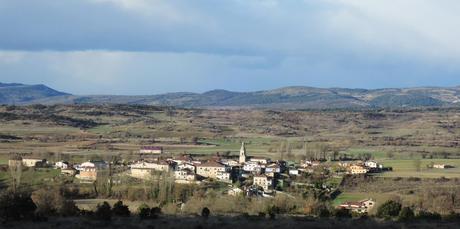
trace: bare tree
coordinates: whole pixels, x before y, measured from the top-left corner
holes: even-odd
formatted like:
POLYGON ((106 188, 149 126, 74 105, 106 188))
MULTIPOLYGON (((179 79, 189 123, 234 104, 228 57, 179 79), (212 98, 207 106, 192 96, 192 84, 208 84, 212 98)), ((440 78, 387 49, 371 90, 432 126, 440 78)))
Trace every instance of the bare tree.
POLYGON ((12 178, 12 184, 13 192, 16 193, 19 188, 21 180, 22 174, 22 159, 19 155, 15 155, 9 162, 9 166, 10 174, 12 178))

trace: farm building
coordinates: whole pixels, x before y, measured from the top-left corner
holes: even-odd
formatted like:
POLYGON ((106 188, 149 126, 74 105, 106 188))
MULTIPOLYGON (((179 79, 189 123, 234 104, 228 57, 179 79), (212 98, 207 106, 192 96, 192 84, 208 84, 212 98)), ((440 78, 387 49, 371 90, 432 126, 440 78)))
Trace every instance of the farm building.
POLYGON ((145 146, 141 148, 139 152, 141 154, 163 154, 163 147, 157 146, 145 146))
POLYGON ((338 208, 341 208, 350 210, 353 212, 364 214, 362 213, 368 213, 375 205, 375 201, 374 201, 371 199, 366 199, 364 200, 359 201, 355 202, 346 202, 338 206, 338 208))

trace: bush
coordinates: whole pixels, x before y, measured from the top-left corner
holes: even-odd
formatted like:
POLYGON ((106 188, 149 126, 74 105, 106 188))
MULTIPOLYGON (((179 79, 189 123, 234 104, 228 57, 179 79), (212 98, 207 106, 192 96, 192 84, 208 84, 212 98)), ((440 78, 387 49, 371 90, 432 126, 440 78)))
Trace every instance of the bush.
POLYGON ((349 209, 341 208, 337 208, 339 209, 335 209, 333 213, 334 217, 339 218, 351 218, 352 216, 351 211, 349 209))
POLYGON ((202 209, 201 216, 205 218, 208 218, 210 215, 210 210, 206 207, 202 209))
POLYGON ((331 216, 329 215, 331 215, 329 210, 326 206, 322 205, 320 205, 316 207, 313 211, 314 214, 318 217, 323 218, 327 218, 331 216))
POLYGON ((141 219, 147 219, 149 217, 150 213, 150 209, 148 205, 144 204, 143 204, 139 206, 138 210, 138 214, 141 219))
POLYGON ((58 208, 58 214, 61 216, 65 217, 69 217, 76 216, 80 214, 80 212, 74 201, 70 200, 64 200, 58 208))
POLYGON ((131 216, 129 215, 131 214, 129 209, 128 206, 124 205, 122 201, 119 201, 115 203, 112 209, 112 211, 115 216, 127 217, 131 216))
POLYGON ((12 220, 31 219, 34 217, 34 213, 37 208, 32 199, 30 193, 16 193, 8 191, 0 195, 0 217, 6 220, 12 220))
POLYGON ((449 213, 449 214, 443 217, 444 220, 451 221, 460 221, 460 213, 452 212, 449 213))
POLYGON ((103 203, 98 205, 96 210, 94 214, 95 218, 101 220, 108 221, 111 219, 112 215, 111 207, 110 207, 109 203, 108 203, 104 201, 103 203))
POLYGON ((56 191, 49 188, 44 188, 46 189, 41 189, 32 193, 31 197, 37 207, 36 212, 37 216, 43 217, 48 216, 54 215, 57 211, 57 203, 60 196, 56 191))
POLYGON ((414 211, 409 207, 406 207, 402 208, 399 214, 398 219, 400 221, 406 221, 413 220, 415 216, 414 211))
POLYGON ((418 220, 419 219, 432 220, 441 220, 442 218, 440 214, 438 213, 434 213, 426 211, 422 211, 424 210, 420 211, 417 215, 418 220))
POLYGON ((150 218, 154 219, 158 218, 161 213, 161 208, 159 207, 154 207, 150 209, 150 218))
POLYGON ((270 219, 275 219, 277 214, 281 213, 280 212, 280 209, 276 206, 272 206, 267 209, 267 213, 270 219))
POLYGON ((390 218, 398 216, 401 210, 401 204, 395 201, 391 200, 386 202, 377 209, 377 217, 382 218, 390 218))

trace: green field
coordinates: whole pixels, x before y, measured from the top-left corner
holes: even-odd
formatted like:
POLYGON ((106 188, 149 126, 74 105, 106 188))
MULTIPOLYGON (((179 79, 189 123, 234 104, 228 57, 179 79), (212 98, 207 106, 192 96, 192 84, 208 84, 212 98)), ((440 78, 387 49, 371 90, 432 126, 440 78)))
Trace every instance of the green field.
POLYGON ((420 171, 417 171, 416 166, 416 160, 406 159, 407 160, 393 159, 387 159, 383 160, 379 160, 379 162, 384 164, 385 167, 392 167, 394 171, 380 174, 378 176, 389 177, 410 177, 433 178, 438 178, 442 177, 451 178, 460 178, 460 159, 424 159, 420 160, 420 171), (444 169, 426 168, 430 163, 441 164, 446 164, 454 166, 456 168, 444 169))

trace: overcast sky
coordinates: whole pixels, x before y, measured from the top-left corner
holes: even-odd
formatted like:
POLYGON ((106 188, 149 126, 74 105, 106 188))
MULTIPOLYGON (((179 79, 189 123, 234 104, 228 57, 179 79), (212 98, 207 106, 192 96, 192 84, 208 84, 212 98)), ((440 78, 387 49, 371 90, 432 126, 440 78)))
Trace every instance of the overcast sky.
POLYGON ((454 0, 212 0, 0 0, 0 82, 15 82, 31 84, 43 83, 56 89, 76 94, 153 94, 178 91, 202 92, 213 89, 225 89, 239 91, 251 91, 297 85, 323 87, 377 88, 390 87, 435 86, 460 86, 460 1, 454 0))

